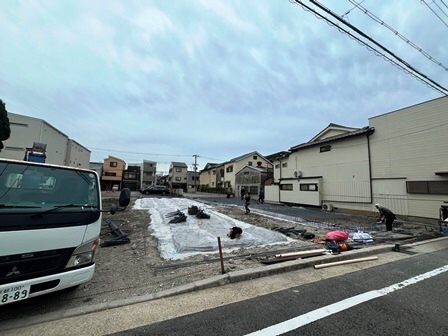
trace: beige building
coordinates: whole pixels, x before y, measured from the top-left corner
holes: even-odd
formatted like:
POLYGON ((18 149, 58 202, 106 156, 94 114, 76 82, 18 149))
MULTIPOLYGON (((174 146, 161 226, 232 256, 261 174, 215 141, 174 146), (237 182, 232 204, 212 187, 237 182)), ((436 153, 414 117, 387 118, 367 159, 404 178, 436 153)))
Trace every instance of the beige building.
POLYGON ((114 156, 110 156, 104 160, 102 172, 101 181, 101 186, 102 190, 114 190, 121 189, 123 178, 123 173, 126 167, 126 162, 114 156))
POLYGON ((448 106, 448 97, 444 97, 399 110, 370 118, 368 127, 357 129, 331 124, 307 142, 290 148, 289 154, 274 160, 274 185, 266 187, 266 201, 322 206, 326 209, 340 208, 375 211, 374 203, 379 203, 389 208, 398 215, 433 218, 439 218, 439 209, 443 202, 448 200, 448 106))
POLYGON ((204 168, 200 171, 199 176, 199 183, 200 187, 204 190, 217 188, 219 185, 220 180, 218 175, 219 171, 217 168, 219 165, 215 163, 207 163, 204 168))
POLYGON ((168 182, 171 188, 174 189, 181 189, 185 191, 187 191, 187 165, 183 162, 171 162, 169 171, 169 175, 168 182))
POLYGON ((41 119, 31 117, 12 113, 8 113, 8 117, 10 121, 11 135, 9 139, 4 142, 5 147, 0 153, 0 157, 18 160, 24 160, 26 149, 32 147, 34 142, 46 144, 46 163, 85 168, 89 168, 89 164, 91 152, 85 147, 73 140, 63 133, 45 121, 41 119))
POLYGON ((240 190, 236 189, 235 177, 236 173, 243 169, 244 167, 248 166, 253 167, 262 166, 268 168, 272 168, 272 163, 256 151, 239 156, 224 163, 224 175, 223 179, 225 188, 230 188, 233 193, 239 196, 240 190))

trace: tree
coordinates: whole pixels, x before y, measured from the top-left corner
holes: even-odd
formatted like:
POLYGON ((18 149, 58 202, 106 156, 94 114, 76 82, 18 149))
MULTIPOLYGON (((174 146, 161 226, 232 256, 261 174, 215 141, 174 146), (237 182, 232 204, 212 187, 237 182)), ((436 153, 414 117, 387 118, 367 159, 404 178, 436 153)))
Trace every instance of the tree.
POLYGON ((10 126, 6 108, 5 104, 0 98, 0 152, 3 148, 3 143, 1 142, 7 140, 10 136, 10 126))

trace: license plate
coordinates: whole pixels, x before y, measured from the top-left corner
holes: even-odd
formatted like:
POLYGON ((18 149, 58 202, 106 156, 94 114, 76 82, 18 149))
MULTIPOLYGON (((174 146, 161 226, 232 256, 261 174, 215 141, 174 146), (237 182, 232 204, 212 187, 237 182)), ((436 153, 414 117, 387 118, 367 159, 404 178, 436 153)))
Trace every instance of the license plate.
POLYGON ((30 285, 16 285, 14 286, 9 287, 2 289, 0 289, 0 305, 18 301, 28 298, 30 289, 30 285))

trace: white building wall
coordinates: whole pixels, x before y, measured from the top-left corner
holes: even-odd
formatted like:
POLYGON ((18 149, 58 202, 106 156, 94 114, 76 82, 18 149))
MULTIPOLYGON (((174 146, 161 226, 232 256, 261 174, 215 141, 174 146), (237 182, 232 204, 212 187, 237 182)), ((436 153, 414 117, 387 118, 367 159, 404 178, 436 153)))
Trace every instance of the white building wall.
POLYGON ((20 160, 24 159, 26 147, 32 147, 33 143, 36 142, 47 144, 47 157, 46 162, 52 164, 65 165, 68 137, 45 122, 43 120, 26 116, 10 113, 7 114, 10 121, 11 135, 9 139, 5 143, 5 149, 0 152, 1 157, 20 160))
POLYGON ((75 141, 69 138, 67 145, 67 156, 65 164, 69 166, 76 167, 85 168, 89 168, 89 164, 90 160, 91 152, 84 147, 79 144, 75 141))
POLYGON ((384 197, 393 198, 395 203, 391 203, 391 210, 404 215, 434 218, 438 218, 440 205, 448 199, 448 195, 406 194, 406 181, 446 181, 447 177, 434 175, 438 171, 448 171, 448 97, 444 97, 369 119, 369 124, 375 128, 375 133, 371 136, 372 170, 372 175, 374 179, 375 191, 374 197, 381 202, 384 197), (382 195, 381 191, 385 184, 379 184, 378 179, 395 178, 399 186, 390 194, 382 195))
POLYGON ((268 185, 270 186, 265 186, 265 202, 279 202, 279 189, 278 185, 268 185))
POLYGON ((282 173, 283 177, 294 177, 295 170, 304 177, 322 176, 320 190, 322 201, 333 201, 363 203, 370 202, 369 161, 368 156, 366 136, 358 136, 331 143, 331 151, 320 153, 320 146, 315 146, 303 149, 291 154, 288 161, 288 166, 282 169, 282 173))

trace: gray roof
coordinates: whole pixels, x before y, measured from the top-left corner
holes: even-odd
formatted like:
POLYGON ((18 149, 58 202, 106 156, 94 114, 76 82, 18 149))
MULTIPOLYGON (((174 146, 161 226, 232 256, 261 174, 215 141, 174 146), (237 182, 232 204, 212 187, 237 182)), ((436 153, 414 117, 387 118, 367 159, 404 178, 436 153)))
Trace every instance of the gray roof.
POLYGON ((367 126, 360 129, 357 129, 351 132, 341 134, 323 139, 316 141, 304 143, 294 146, 289 149, 292 152, 296 151, 303 148, 315 146, 335 141, 351 137, 358 136, 366 134, 371 134, 374 132, 374 128, 372 127, 367 126))
POLYGON ((185 164, 187 163, 181 162, 173 162, 171 163, 173 167, 176 167, 187 168, 189 167, 185 164))

